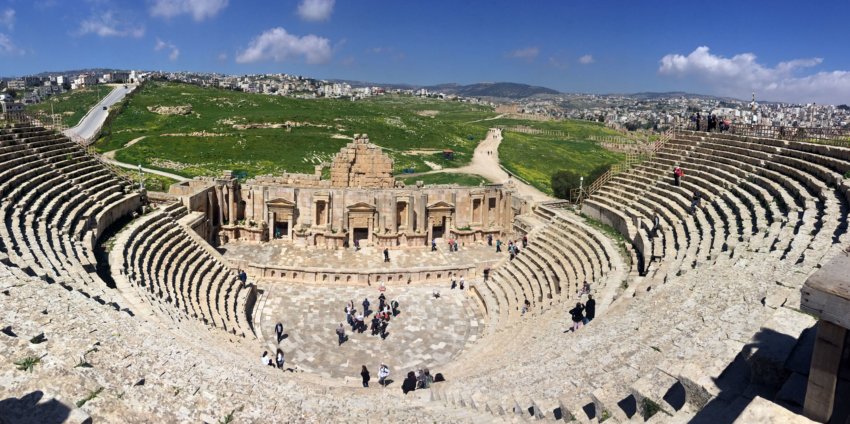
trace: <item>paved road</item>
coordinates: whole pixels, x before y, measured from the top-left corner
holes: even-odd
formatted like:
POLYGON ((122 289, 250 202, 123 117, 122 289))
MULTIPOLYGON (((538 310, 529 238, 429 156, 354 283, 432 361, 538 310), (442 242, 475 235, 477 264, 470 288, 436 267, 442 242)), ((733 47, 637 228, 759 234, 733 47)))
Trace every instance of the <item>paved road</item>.
POLYGON ((125 89, 123 85, 119 85, 108 94, 84 116, 78 125, 72 128, 65 130, 63 134, 73 138, 82 138, 87 145, 96 137, 101 127, 105 121, 108 115, 108 110, 104 110, 104 105, 107 109, 124 98, 126 94, 137 87, 134 85, 127 85, 125 89))

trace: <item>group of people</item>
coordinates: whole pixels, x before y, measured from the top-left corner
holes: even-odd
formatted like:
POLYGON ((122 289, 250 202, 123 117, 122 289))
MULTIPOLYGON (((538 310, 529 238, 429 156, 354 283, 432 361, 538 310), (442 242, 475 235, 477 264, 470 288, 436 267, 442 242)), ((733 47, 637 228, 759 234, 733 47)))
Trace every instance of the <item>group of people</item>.
POLYGON ((284 331, 282 323, 278 322, 275 326, 276 340, 278 346, 276 350, 276 354, 274 358, 269 355, 268 351, 264 351, 261 357, 261 362, 263 365, 275 367, 282 370, 284 369, 285 359, 284 353, 279 346, 281 341, 284 339, 284 331))
MULTIPOLYGON (((365 319, 373 312, 369 328, 372 335, 378 335, 384 340, 388 335, 387 329, 391 318, 399 315, 399 304, 397 299, 387 303, 385 294, 381 293, 379 297, 379 303, 377 311, 370 311, 371 302, 365 297, 362 303, 363 309, 360 313, 356 310, 353 299, 345 305, 346 322, 349 324, 352 332, 362 333, 366 331, 367 327, 365 319)), ((335 331, 338 337, 338 344, 341 345, 348 339, 343 323, 340 323, 335 331)))
MULTIPOLYGON (((454 239, 449 238, 447 241, 448 248, 450 252, 455 252, 459 251, 459 243, 454 239)), ((431 251, 433 252, 438 250, 437 248, 437 244, 436 239, 432 239, 431 242, 431 251)))
POLYGON ((592 295, 588 293, 588 299, 583 305, 581 302, 577 302, 574 308, 569 311, 573 324, 572 331, 576 331, 583 326, 587 324, 595 318, 595 301, 592 295))
MULTIPOLYGON (((704 127, 707 132, 710 132, 719 130, 721 133, 729 130, 730 126, 730 122, 728 120, 720 119, 713 114, 709 114, 706 120, 704 127)), ((699 112, 691 115, 690 121, 694 124, 696 130, 699 131, 703 128, 702 123, 703 119, 699 112)))
MULTIPOLYGON (((455 274, 451 274, 451 289, 454 289, 458 287, 458 282, 455 274)), ((460 290, 464 290, 465 285, 465 281, 463 276, 461 276, 459 280, 459 286, 460 290)))
MULTIPOLYGON (((418 369, 418 372, 410 371, 403 382, 401 388, 405 394, 418 389, 424 389, 429 388, 436 381, 443 381, 443 376, 439 374, 432 376, 428 368, 418 369)), ((379 368, 378 375, 378 382, 380 386, 385 387, 393 381, 388 378, 390 375, 390 369, 386 364, 382 363, 379 368)), ((363 387, 368 389, 371 378, 370 373, 367 367, 363 365, 360 373, 363 387)))

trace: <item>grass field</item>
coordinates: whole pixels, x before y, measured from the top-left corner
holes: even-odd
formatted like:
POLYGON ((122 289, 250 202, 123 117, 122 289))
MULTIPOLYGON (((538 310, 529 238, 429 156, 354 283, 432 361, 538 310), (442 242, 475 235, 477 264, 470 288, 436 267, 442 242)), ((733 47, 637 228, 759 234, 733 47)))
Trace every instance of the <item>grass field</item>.
POLYGON ((399 178, 404 182, 406 186, 415 186, 417 181, 423 181, 424 185, 433 184, 457 184, 463 186, 477 186, 488 183, 490 182, 486 179, 477 175, 457 173, 441 173, 426 174, 413 177, 404 177, 404 175, 400 175, 399 178))
POLYGON ((427 184, 444 184, 479 185, 483 180, 476 176, 439 173, 405 179, 401 171, 408 168, 420 173, 430 170, 436 165, 446 168, 461 167, 470 161, 475 147, 490 128, 521 126, 565 132, 566 137, 517 133, 507 130, 500 148, 500 158, 507 169, 546 193, 551 193, 551 175, 561 169, 574 169, 585 173, 598 166, 619 161, 623 155, 605 150, 589 140, 590 135, 614 135, 618 134, 596 123, 581 121, 537 121, 513 119, 490 119, 497 116, 489 106, 394 95, 381 96, 357 101, 334 99, 301 99, 245 93, 170 82, 148 82, 129 100, 95 144, 100 152, 117 150, 114 157, 120 161, 163 170, 186 176, 219 175, 222 170, 232 170, 248 176, 279 173, 286 171, 312 173, 316 164, 326 162, 358 133, 367 133, 372 142, 382 147, 395 160, 395 173, 410 186, 420 179, 427 184), (183 115, 154 113, 157 107, 190 106, 191 112, 183 115), (453 160, 443 159, 442 149, 452 149, 455 153, 453 160), (269 126, 295 122, 289 130, 269 126), (146 137, 129 147, 125 144, 142 136, 146 137))
MULTIPOLYGON (((96 88, 91 87, 87 88, 82 88, 54 96, 39 104, 27 106, 27 110, 32 111, 38 111, 51 114, 51 103, 53 107, 53 113, 60 116, 63 124, 69 127, 76 126, 82 118, 88 111, 92 107, 99 101, 98 92, 96 88)), ((100 87, 100 93, 101 97, 109 93, 112 87, 100 87)))
POLYGON ((328 160, 357 133, 367 133, 373 143, 380 145, 394 158, 396 171, 411 167, 417 172, 431 170, 427 161, 447 168, 467 164, 478 141, 486 134, 486 127, 465 122, 495 115, 490 107, 462 103, 397 96, 386 96, 359 101, 328 99, 306 100, 244 93, 175 83, 154 82, 147 85, 130 100, 122 113, 117 116, 95 146, 102 152, 120 149, 116 154, 116 160, 172 171, 187 176, 214 175, 225 169, 243 171, 249 176, 287 171, 294 172, 312 172, 314 165, 328 160), (192 105, 192 112, 186 115, 163 115, 152 112, 149 108, 192 105), (300 124, 288 130, 281 128, 268 128, 269 124, 282 124, 288 121, 300 124), (455 150, 455 160, 445 160, 440 152, 443 148, 455 150), (141 136, 147 138, 124 149, 126 143, 141 136), (252 124, 262 127, 246 129, 235 126, 252 124))
POLYGON ((555 121, 539 122, 508 120, 488 121, 488 124, 509 127, 516 125, 522 125, 542 129, 566 131, 568 137, 564 138, 546 135, 534 135, 514 132, 509 130, 503 131, 503 140, 499 148, 500 161, 507 169, 547 194, 552 194, 551 183, 551 175, 562 169, 573 169, 584 174, 599 166, 616 163, 624 158, 622 154, 610 151, 589 140, 589 135, 618 134, 597 123, 581 121, 555 121))

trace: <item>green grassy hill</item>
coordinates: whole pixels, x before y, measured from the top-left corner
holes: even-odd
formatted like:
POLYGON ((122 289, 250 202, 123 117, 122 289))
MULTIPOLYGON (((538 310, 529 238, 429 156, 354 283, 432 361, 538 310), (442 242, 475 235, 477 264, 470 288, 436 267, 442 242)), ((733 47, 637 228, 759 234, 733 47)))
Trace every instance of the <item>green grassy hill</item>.
POLYGON ((463 122, 494 116, 492 108, 470 104, 396 96, 385 96, 359 101, 328 99, 309 100, 252 94, 173 83, 153 82, 146 85, 134 96, 95 145, 102 152, 120 149, 116 154, 117 160, 171 170, 187 176, 218 174, 223 169, 239 170, 251 175, 282 172, 312 172, 315 164, 328 160, 357 133, 367 133, 373 143, 381 145, 395 160, 396 171, 411 167, 418 172, 431 170, 425 161, 444 166, 460 166, 469 162, 476 144, 486 134, 486 128, 463 122), (184 115, 156 114, 157 107, 191 106, 191 113, 184 115), (449 161, 442 158, 441 149, 455 150, 455 160, 449 161), (288 131, 283 128, 269 128, 270 124, 283 124, 288 121, 297 124, 288 131), (140 136, 145 138, 128 147, 123 146, 140 136), (245 129, 247 124, 261 127, 245 129))
POLYGON ((100 87, 100 97, 98 97, 98 89, 91 87, 86 88, 82 88, 54 96, 39 104, 27 106, 27 111, 36 111, 51 114, 51 104, 53 113, 61 117, 63 124, 69 127, 75 126, 82 118, 100 99, 111 91, 113 87, 100 87))
MULTIPOLYGON (((599 165, 621 161, 622 156, 603 149, 589 139, 590 135, 617 134, 598 124, 584 121, 536 121, 512 119, 493 119, 496 115, 490 107, 465 103, 389 95, 356 101, 333 99, 301 99, 245 93, 170 82, 147 82, 120 108, 95 145, 100 152, 115 151, 116 160, 165 170, 186 176, 217 175, 226 168, 248 176, 286 172, 313 172, 316 164, 327 161, 357 133, 367 133, 370 139, 394 158, 396 175, 403 179, 402 170, 413 169, 416 173, 432 170, 431 164, 446 168, 461 167, 470 161, 474 150, 489 128, 521 126, 565 132, 565 136, 534 135, 505 131, 499 156, 506 168, 545 192, 551 193, 550 180, 552 174, 562 168, 587 172, 599 165), (454 149, 455 159, 446 161, 441 153, 443 149, 454 149), (178 114, 168 114, 178 110, 163 111, 163 107, 187 107, 178 114), (295 123, 289 130, 280 126, 286 122, 295 123)), ((467 185, 479 185, 479 177, 439 173, 420 178, 429 183, 455 182, 467 185)), ((417 178, 408 178, 406 182, 413 184, 417 178)))

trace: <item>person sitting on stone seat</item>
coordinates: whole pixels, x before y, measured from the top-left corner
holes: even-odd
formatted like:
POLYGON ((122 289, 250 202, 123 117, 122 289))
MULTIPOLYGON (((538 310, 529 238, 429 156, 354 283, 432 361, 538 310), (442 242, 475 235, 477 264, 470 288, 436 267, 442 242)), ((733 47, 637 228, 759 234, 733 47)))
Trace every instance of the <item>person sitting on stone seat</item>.
POLYGON ((285 361, 284 354, 282 350, 278 348, 277 350, 276 359, 276 364, 278 369, 283 369, 285 361))
POLYGON ((410 371, 405 379, 402 384, 402 390, 405 395, 409 392, 416 390, 417 380, 414 372, 410 371))

